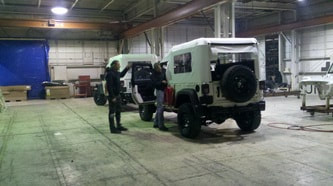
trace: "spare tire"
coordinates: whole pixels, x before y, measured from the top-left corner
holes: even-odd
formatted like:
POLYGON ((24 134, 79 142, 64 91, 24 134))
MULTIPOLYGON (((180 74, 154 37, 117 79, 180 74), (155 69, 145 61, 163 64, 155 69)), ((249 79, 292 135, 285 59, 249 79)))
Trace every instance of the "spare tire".
POLYGON ((256 77, 252 70, 249 68, 245 66, 241 65, 235 65, 227 69, 223 75, 221 82, 221 88, 223 96, 227 98, 228 100, 239 103, 248 101, 255 95, 257 88, 257 84, 256 77))

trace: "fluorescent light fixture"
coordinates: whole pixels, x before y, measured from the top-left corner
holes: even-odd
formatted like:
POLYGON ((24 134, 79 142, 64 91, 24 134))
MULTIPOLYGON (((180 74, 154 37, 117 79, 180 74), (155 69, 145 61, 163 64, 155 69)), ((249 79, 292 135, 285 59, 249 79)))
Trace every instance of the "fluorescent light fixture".
POLYGON ((68 9, 63 7, 55 7, 50 10, 55 14, 59 15, 63 15, 67 13, 68 11, 68 9))
POLYGON ((303 2, 305 0, 296 0, 299 2, 303 2))

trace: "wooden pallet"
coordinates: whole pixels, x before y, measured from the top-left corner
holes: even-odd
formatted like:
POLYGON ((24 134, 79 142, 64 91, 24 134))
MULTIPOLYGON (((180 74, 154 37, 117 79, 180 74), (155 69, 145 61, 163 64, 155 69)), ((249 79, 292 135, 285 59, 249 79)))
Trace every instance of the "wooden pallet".
POLYGON ((5 100, 5 102, 20 102, 25 101, 27 100, 5 100))
POLYGON ((293 95, 297 96, 297 98, 300 98, 300 93, 302 92, 298 91, 281 91, 283 92, 278 92, 264 93, 264 97, 272 97, 279 96, 283 96, 287 97, 293 95))
POLYGON ((48 100, 54 100, 65 99, 69 99, 69 97, 60 97, 58 98, 45 98, 48 100))
POLYGON ((307 106, 303 106, 302 105, 301 110, 308 112, 313 116, 315 113, 316 112, 321 113, 325 113, 329 114, 332 113, 333 115, 333 106, 332 104, 327 106, 325 105, 319 105, 307 106))

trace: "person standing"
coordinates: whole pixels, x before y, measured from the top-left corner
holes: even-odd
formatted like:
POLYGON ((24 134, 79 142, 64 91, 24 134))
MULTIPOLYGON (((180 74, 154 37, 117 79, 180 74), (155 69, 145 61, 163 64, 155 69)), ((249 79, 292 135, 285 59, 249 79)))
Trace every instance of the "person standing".
POLYGON ((164 109, 163 105, 164 99, 164 90, 167 86, 167 81, 165 75, 162 70, 160 63, 155 63, 153 72, 151 76, 151 81, 152 79, 153 86, 156 91, 156 103, 157 109, 155 114, 154 123, 154 128, 158 128, 157 127, 162 131, 168 131, 168 128, 165 127, 164 122, 164 109))
POLYGON ((127 131, 128 129, 122 126, 120 122, 121 118, 121 99, 120 92, 121 88, 120 81, 120 77, 123 77, 127 72, 130 69, 131 65, 127 65, 127 67, 121 72, 119 72, 120 66, 119 61, 115 60, 113 61, 112 61, 110 69, 107 73, 106 78, 106 82, 107 90, 109 94, 108 98, 109 104, 109 114, 108 116, 109 120, 110 132, 113 133, 121 133, 121 131, 127 131), (114 120, 114 115, 116 118, 116 123, 117 127, 115 127, 114 120))

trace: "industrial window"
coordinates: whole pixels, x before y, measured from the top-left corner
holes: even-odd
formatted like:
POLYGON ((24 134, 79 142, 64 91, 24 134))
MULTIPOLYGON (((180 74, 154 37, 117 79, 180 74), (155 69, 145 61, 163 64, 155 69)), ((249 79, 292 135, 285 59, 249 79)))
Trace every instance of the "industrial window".
POLYGON ((191 53, 185 53, 180 55, 174 56, 174 73, 176 74, 180 73, 184 73, 191 72, 192 71, 191 64, 191 53))

